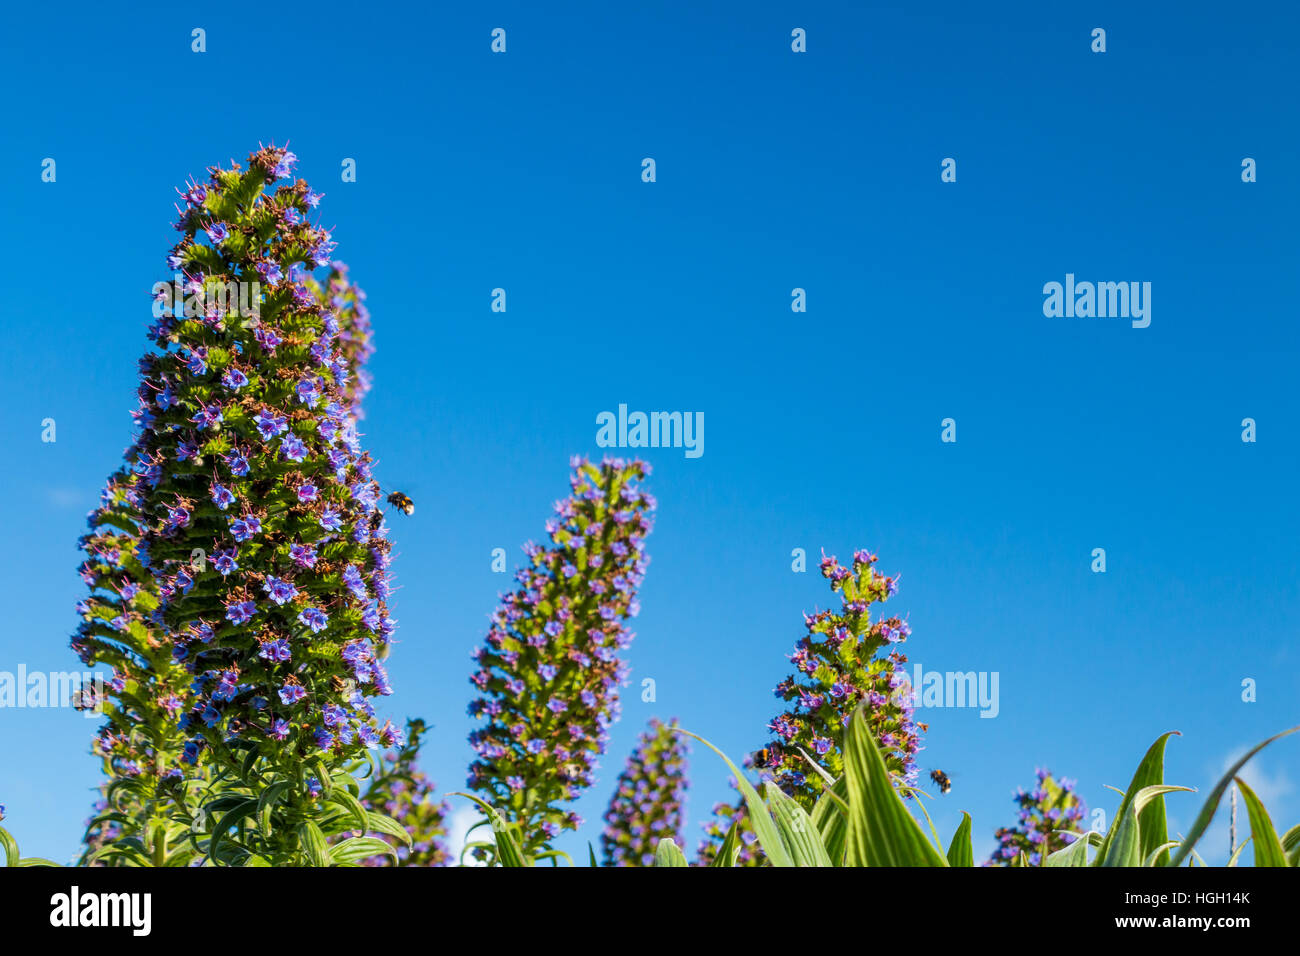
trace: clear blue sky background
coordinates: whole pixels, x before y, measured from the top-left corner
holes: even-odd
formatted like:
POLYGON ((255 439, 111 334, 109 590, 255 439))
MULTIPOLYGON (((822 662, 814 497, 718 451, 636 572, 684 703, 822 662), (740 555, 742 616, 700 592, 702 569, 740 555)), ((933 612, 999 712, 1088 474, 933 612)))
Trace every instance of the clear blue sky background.
MULTIPOLYGON (((624 757, 648 718, 674 716, 736 756, 761 744, 804 612, 829 603, 823 579, 790 571, 791 549, 839 554, 870 545, 903 586, 890 608, 911 615, 910 655, 928 669, 1000 672, 1001 715, 931 710, 922 764, 952 773, 953 793, 931 804, 945 838, 971 810, 980 853, 1015 814, 1010 795, 1042 765, 1077 778, 1088 803, 1111 809, 1149 741, 1174 728, 1167 778, 1206 791, 1232 755, 1300 719, 1296 375, 1298 13, 1293 5, 936 3, 906 13, 845 3, 408 5, 325 4, 222 14, 209 4, 20 4, 7 13, 0 271, 5 287, 0 570, 6 609, 0 669, 73 670, 78 534, 126 444, 152 283, 165 278, 174 185, 267 142, 290 142, 372 310, 378 339, 365 428, 384 485, 409 491, 418 511, 394 520, 399 628, 391 712, 430 720, 426 766, 445 792, 465 782, 469 659, 508 576, 490 573, 490 550, 540 537, 573 453, 595 454, 595 414, 618 407, 705 412, 705 456, 651 450, 659 509, 625 709, 573 851, 585 852, 624 757), (1153 323, 1043 317, 1041 287, 1070 271, 1081 279, 1151 281, 1153 323), (491 28, 508 30, 508 53, 489 53, 491 28), (808 314, 790 312, 792 288, 808 289, 808 314), (940 183, 942 158, 958 159, 958 183, 940 183), (492 288, 508 289, 508 313, 489 311, 492 288), (1107 29, 1108 53, 1090 53, 1090 30, 1107 29), (655 705, 634 692, 644 676, 658 681, 655 705), (957 419, 958 443, 940 443, 942 418, 957 419), (189 52, 194 26, 207 29, 208 53, 189 52), (1257 419, 1259 443, 1241 443, 1242 418, 1257 419), (339 182, 342 158, 357 159, 358 182, 339 182), (807 29, 808 53, 790 52, 792 28, 807 29), (40 443, 43 418, 57 419, 58 443, 40 443), (44 156, 58 160, 56 184, 39 181, 44 156), (656 158, 658 183, 640 182, 642 158, 656 158), (1090 573, 1094 547, 1107 549, 1108 573, 1090 573), (1258 160, 1259 182, 1242 184, 1240 162, 1258 160), (1258 680, 1258 703, 1240 701, 1245 677, 1258 680)), ((68 710, 0 711, 0 797, 26 853, 70 858, 98 781, 89 721, 68 710)), ((1255 776, 1280 828, 1300 820, 1300 741, 1286 740, 1257 760, 1255 776)), ((698 749, 692 757, 688 839, 726 787, 723 765, 698 749)), ((1186 828, 1202 797, 1171 797, 1173 829, 1186 828)))

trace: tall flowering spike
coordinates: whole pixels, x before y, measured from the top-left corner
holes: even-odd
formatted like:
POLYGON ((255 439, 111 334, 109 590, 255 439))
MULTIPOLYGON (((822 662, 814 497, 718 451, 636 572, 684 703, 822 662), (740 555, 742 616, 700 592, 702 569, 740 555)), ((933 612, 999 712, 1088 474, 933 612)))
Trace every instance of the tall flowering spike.
POLYGON ((186 696, 182 726, 192 734, 184 758, 192 762, 205 746, 226 754, 231 741, 255 748, 274 765, 289 770, 318 755, 335 762, 401 736, 391 726, 377 727, 370 697, 391 692, 378 654, 395 627, 387 612, 389 549, 369 454, 363 453, 346 390, 353 373, 339 343, 340 324, 336 313, 320 301, 307 277, 311 267, 330 261, 331 234, 309 224, 314 194, 301 179, 265 196, 265 188, 288 174, 292 155, 273 148, 252 155, 248 171, 213 169, 209 183, 190 189, 180 224, 183 235, 173 254, 188 277, 200 285, 232 281, 266 285, 258 321, 228 322, 221 312, 165 319, 158 344, 166 350, 143 365, 145 387, 155 391, 157 409, 140 440, 139 468, 154 491, 142 545, 158 586, 163 621, 177 643, 176 654, 194 678, 186 696), (189 565, 192 548, 207 549, 208 565, 198 572, 189 565))
POLYGON ((628 760, 604 818, 606 826, 601 839, 605 866, 652 866, 659 839, 669 838, 681 845, 680 832, 683 813, 683 794, 686 787, 686 751, 685 738, 673 730, 678 726, 675 719, 666 725, 652 718, 648 730, 641 734, 638 745, 628 760))
POLYGON ((570 497, 556 504, 554 517, 546 523, 551 546, 524 545, 529 563, 515 574, 519 589, 502 597, 484 644, 474 655, 479 667, 470 680, 483 695, 470 703, 469 712, 487 722, 469 735, 477 758, 470 767, 469 786, 524 825, 527 853, 537 852, 563 829, 577 829, 581 820, 561 807, 592 783, 595 763, 607 744, 607 729, 619 714, 618 686, 626 681, 627 667, 618 655, 634 637, 623 625, 640 610, 635 597, 645 571, 644 540, 651 528, 654 499, 637 484, 650 472, 645 462, 607 459, 599 466, 574 458, 570 497))
MULTIPOLYGON (((177 720, 193 678, 176 653, 185 642, 165 625, 157 582, 147 563, 147 552, 140 549, 150 510, 165 506, 166 500, 140 471, 127 468, 112 476, 101 496, 101 505, 87 516, 91 532, 80 541, 85 557, 80 572, 91 593, 77 606, 83 620, 71 644, 86 665, 108 665, 113 671, 102 700, 82 699, 80 707, 101 706, 107 718, 94 744, 103 761, 107 780, 88 826, 86 858, 125 837, 139 837, 150 815, 170 800, 183 802, 208 783, 195 753, 188 766, 181 764, 187 740, 177 720)), ((336 262, 324 286, 304 277, 323 307, 334 308, 340 327, 351 386, 371 351, 369 319, 364 313, 364 294, 348 280, 345 265, 336 262)), ((147 433, 158 413, 170 407, 147 381, 141 388, 135 419, 147 433)), ((355 422, 362 390, 356 389, 349 397, 349 418, 355 422)), ((139 462, 145 434, 127 452, 128 462, 139 462)), ((191 555, 190 569, 203 569, 207 555, 191 555)))
MULTIPOLYGON (((276 777, 291 785, 279 794, 304 833, 290 840, 263 834, 262 850, 279 860, 321 859, 304 811, 313 791, 325 788, 308 773, 331 775, 367 747, 400 744, 402 732, 376 723, 371 697, 391 692, 380 659, 395 626, 387 612, 389 551, 377 487, 357 431, 355 365, 368 349, 368 321, 346 342, 343 313, 362 314, 345 287, 333 290, 348 302, 336 310, 311 272, 329 262, 334 245, 329 233, 308 221, 320 198, 302 180, 267 189, 289 175, 294 156, 273 146, 251 155, 248 170, 212 168, 209 181, 188 187, 169 266, 184 277, 180 291, 155 285, 157 321, 149 332, 159 350, 142 358, 138 442, 128 451, 138 537, 131 557, 150 581, 148 620, 190 681, 168 706, 186 735, 179 762, 196 768, 203 760, 254 790, 276 777)), ((122 615, 132 636, 143 644, 151 639, 131 616, 122 615)), ((77 638, 83 653, 98 653, 102 643, 87 635, 77 638)))
POLYGON ((421 736, 426 728, 422 720, 410 720, 407 724, 407 742, 400 750, 385 753, 380 770, 360 801, 369 810, 386 814, 404 827, 411 839, 410 848, 386 834, 378 835, 396 849, 397 861, 388 856, 371 857, 363 861, 364 866, 434 867, 447 865, 452 859, 445 842, 447 833, 446 819, 450 811, 448 803, 434 801, 435 784, 416 767, 421 736))
POLYGON ((1048 855, 1073 843, 1086 809, 1085 804, 1075 791, 1076 782, 1068 778, 1054 779, 1048 770, 1039 768, 1037 772, 1037 784, 1032 791, 1018 790, 1015 800, 1019 808, 1017 826, 996 829, 995 836, 999 844, 984 866, 1010 866, 1022 850, 1032 865, 1040 865, 1044 854, 1048 855))
MULTIPOLYGON (((779 683, 774 691, 788 706, 767 725, 776 738, 745 759, 745 766, 756 768, 762 778, 772 780, 810 812, 826 786, 821 776, 808 765, 805 752, 836 779, 843 775, 843 736, 850 718, 859 705, 864 707, 869 727, 884 752, 886 765, 898 785, 913 787, 919 772, 915 758, 928 725, 914 721, 914 696, 903 666, 908 660, 898 647, 912 633, 909 624, 896 616, 871 618, 871 605, 885 602, 897 592, 899 580, 876 571, 877 555, 858 549, 849 568, 832 556, 822 558, 821 571, 841 600, 841 608, 804 616, 806 634, 789 657, 797 671, 779 683)), ((733 820, 742 819, 744 844, 737 865, 755 865, 754 839, 743 800, 714 806, 714 819, 705 823, 705 837, 698 850, 701 862, 711 861, 733 820)))
POLYGON ((861 549, 855 552, 851 568, 841 565, 835 557, 824 557, 820 568, 841 600, 841 608, 804 616, 806 632, 789 658, 797 670, 777 685, 775 693, 788 707, 768 724, 776 739, 752 756, 755 768, 772 779, 810 811, 825 787, 822 777, 810 768, 800 748, 837 778, 843 774, 843 735, 852 713, 864 705, 869 728, 884 752, 887 767, 898 784, 914 786, 918 772, 916 757, 926 725, 915 721, 913 691, 903 668, 908 658, 898 648, 912 632, 907 622, 895 616, 871 618, 871 604, 886 601, 897 592, 898 578, 885 576, 875 569, 876 555, 861 549))

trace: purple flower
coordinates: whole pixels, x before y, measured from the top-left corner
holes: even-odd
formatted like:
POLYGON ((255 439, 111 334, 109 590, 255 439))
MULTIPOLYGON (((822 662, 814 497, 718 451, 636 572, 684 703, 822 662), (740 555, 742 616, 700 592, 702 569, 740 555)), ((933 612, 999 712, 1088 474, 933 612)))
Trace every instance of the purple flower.
POLYGON ((263 589, 275 604, 281 606, 297 597, 298 591, 294 584, 269 574, 263 582, 263 589))
POLYGON ((256 604, 252 601, 246 600, 244 601, 232 602, 226 605, 226 619, 237 625, 246 624, 256 613, 256 604))
POLYGON ((240 543, 247 541, 262 530, 260 521, 256 516, 246 515, 231 521, 231 533, 235 540, 240 543))
POLYGON ((313 633, 318 633, 326 627, 328 623, 328 616, 322 611, 314 607, 307 607, 298 616, 299 622, 310 628, 313 633))

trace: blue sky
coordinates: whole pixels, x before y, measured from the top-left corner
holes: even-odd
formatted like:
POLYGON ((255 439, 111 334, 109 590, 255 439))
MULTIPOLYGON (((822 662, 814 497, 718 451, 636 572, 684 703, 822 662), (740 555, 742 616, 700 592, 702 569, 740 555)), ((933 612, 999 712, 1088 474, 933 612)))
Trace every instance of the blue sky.
MULTIPOLYGON (((579 806, 589 825, 561 846, 584 853, 626 753, 650 716, 676 717, 736 757, 761 744, 804 612, 830 603, 823 579, 790 571, 792 548, 841 556, 868 545, 903 583, 889 610, 911 615, 910 657, 928 670, 998 671, 1002 701, 996 720, 967 709, 931 710, 922 766, 952 773, 953 793, 929 804, 945 838, 969 809, 979 854, 1014 816, 1011 794, 1043 765, 1078 779, 1087 802, 1110 809, 1148 743, 1172 729, 1167 779, 1206 791, 1232 755, 1300 719, 1297 568, 1296 232, 1295 8, 1265 3, 1237 16, 1205 3, 930 4, 911 12, 843 4, 566 4, 493 4, 385 13, 325 2, 306 14, 278 6, 235 18, 199 4, 25 6, 10 12, 5 147, 0 153, 0 265, 6 284, 0 509, 8 543, 0 552, 8 624, 0 634, 0 670, 72 670, 79 533, 126 444, 152 283, 165 278, 174 185, 271 141, 290 142, 373 312, 377 347, 364 431, 382 482, 414 496, 416 515, 394 519, 399 630, 390 713, 428 719, 426 767, 445 792, 465 783, 469 657, 509 576, 490 573, 490 551, 539 537, 574 453, 597 454, 595 415, 618 407, 705 412, 705 455, 649 449, 659 509, 625 705, 599 785, 579 806), (1152 282, 1152 323, 1044 317, 1042 286, 1069 273, 1085 280, 1152 282), (190 52, 191 28, 206 28, 208 53, 190 52), (1090 52, 1092 28, 1107 29, 1107 53, 1090 52), (790 312, 793 288, 807 289, 808 313, 790 312), (944 157, 957 159, 957 183, 939 182, 944 157), (1242 158, 1258 161, 1258 183, 1241 182, 1242 158), (342 158, 357 160, 357 183, 340 182, 342 158), (489 52, 494 27, 507 30, 507 53, 489 52), (658 685, 653 706, 635 692, 644 676, 658 685), (57 420, 57 443, 41 443, 41 419, 57 420), (957 443, 940 443, 940 421, 957 421, 957 443), (793 28, 807 30, 808 53, 790 51, 793 28), (507 289, 507 313, 489 311, 495 287, 507 289), (1240 441, 1244 417, 1258 421, 1258 442, 1240 441), (57 182, 41 182, 42 158, 57 160, 57 182), (1242 679, 1258 681, 1257 702, 1241 702, 1242 679), (642 158, 656 159, 657 182, 641 182, 642 158), (1096 547, 1107 549, 1106 574, 1089 570, 1096 547)), ((0 799, 27 854, 73 856, 99 774, 87 748, 95 724, 65 709, 0 711, 0 799)), ((1289 739, 1257 760, 1253 777, 1281 828, 1300 820, 1300 743, 1289 739)), ((699 747, 692 757, 688 844, 712 802, 727 797, 725 768, 699 747)), ((1189 825, 1201 797, 1171 797, 1172 829, 1189 825)))

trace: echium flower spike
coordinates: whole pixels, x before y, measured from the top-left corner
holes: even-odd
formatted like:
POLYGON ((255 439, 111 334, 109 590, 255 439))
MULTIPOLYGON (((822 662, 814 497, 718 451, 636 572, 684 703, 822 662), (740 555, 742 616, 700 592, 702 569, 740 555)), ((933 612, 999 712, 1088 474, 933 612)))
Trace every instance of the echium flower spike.
POLYGON ((607 745, 607 729, 619 715, 618 687, 626 681, 627 668, 620 655, 634 637, 623 623, 640 612, 636 594, 647 566, 643 543, 651 528, 654 499, 638 486, 650 469, 644 462, 607 459, 599 466, 574 458, 570 497, 558 503, 546 527, 551 545, 525 544, 528 564, 516 573, 519 589, 502 597, 484 644, 474 655, 479 667, 470 680, 483 695, 470 703, 469 712, 487 722, 469 735, 477 758, 470 767, 469 786, 523 827, 526 854, 536 854, 564 829, 577 829, 581 818, 563 807, 592 783, 596 761, 607 745))
POLYGON ((1023 851, 1030 865, 1040 865, 1044 857, 1073 843, 1086 811, 1085 804, 1075 791, 1076 782, 1068 778, 1054 779, 1047 769, 1039 768, 1036 773, 1037 783, 1033 790, 1018 789, 1015 800, 1019 808, 1017 826, 999 828, 994 832, 998 845, 984 866, 1010 866, 1023 851))
MULTIPOLYGON (((339 315, 321 296, 311 270, 329 263, 334 244, 329 233, 307 221, 319 197, 301 180, 266 189, 289 175, 294 157, 272 146, 251 156, 248 170, 212 168, 209 181, 188 188, 169 267, 182 271, 190 297, 174 296, 150 331, 160 351, 141 360, 141 435, 132 453, 142 521, 134 558, 151 575, 158 604, 149 615, 191 680, 176 709, 187 739, 180 761, 195 766, 206 750, 213 766, 242 777, 252 768, 276 773, 292 785, 283 797, 298 820, 322 773, 331 775, 367 747, 401 745, 402 731, 378 725, 371 698, 391 692, 380 658, 395 628, 387 609, 389 550, 369 455, 362 450, 347 386, 353 377, 339 315), (233 297, 213 293, 232 284, 258 284, 256 316, 232 307, 233 297)), ((291 838, 280 849, 292 857, 299 844, 291 838)))
MULTIPOLYGON (((862 705, 869 728, 881 748, 891 776, 908 796, 919 774, 916 758, 927 725, 914 720, 915 697, 904 668, 908 658, 898 649, 911 633, 910 624, 896 616, 871 618, 871 605, 886 601, 898 591, 898 576, 885 576, 874 568, 878 557, 867 550, 857 550, 848 568, 832 556, 822 558, 821 572, 840 599, 840 608, 804 616, 806 633, 789 657, 797 671, 777 684, 774 694, 788 706, 767 725, 775 739, 745 759, 765 779, 771 779, 810 812, 825 788, 823 776, 807 764, 811 758, 836 780, 843 772, 843 736, 853 712, 862 705)), ((713 809, 715 819, 705 824, 706 839, 700 848, 700 859, 710 859, 734 819, 745 819, 743 800, 731 805, 720 804, 713 809)))
POLYGON ((678 722, 674 719, 667 725, 653 718, 647 730, 640 735, 639 742, 620 777, 604 818, 606 825, 601 838, 605 866, 651 866, 660 839, 670 839, 681 845, 680 832, 683 814, 683 795, 686 785, 686 748, 684 735, 674 732, 678 722))
POLYGON ((906 621, 894 616, 871 619, 871 604, 888 601, 897 591, 899 578, 886 576, 875 570, 876 555, 864 550, 855 551, 851 568, 841 565, 835 557, 823 557, 821 571, 841 599, 841 608, 805 615, 806 632, 789 658, 797 671, 779 683, 774 692, 788 707, 768 724, 776 739, 753 755, 754 767, 774 780, 810 812, 825 787, 823 777, 810 767, 800 750, 819 763, 835 779, 843 774, 843 737, 851 715, 863 705, 868 725, 884 754, 887 767, 898 784, 914 787, 918 773, 916 757, 926 725, 914 720, 914 696, 904 668, 908 658, 899 649, 912 630, 906 621))
MULTIPOLYGON (((83 620, 71 644, 86 665, 109 664, 113 672, 101 700, 79 700, 79 707, 101 707, 107 718, 95 742, 107 779, 87 829, 85 863, 93 858, 108 865, 133 860, 131 854, 105 855, 98 853, 124 838, 145 838, 148 819, 170 802, 185 805, 198 790, 208 786, 208 774, 195 753, 183 764, 187 737, 176 720, 193 679, 175 653, 186 641, 164 626, 156 579, 147 566, 147 552, 139 549, 148 513, 166 505, 158 488, 139 467, 114 474, 101 496, 101 505, 87 516, 91 531, 80 543, 87 557, 79 570, 91 593, 77 606, 83 620)), ((347 337, 349 344, 343 351, 352 382, 371 350, 368 316, 364 314, 363 293, 348 281, 345 264, 335 263, 324 288, 307 275, 306 281, 323 305, 327 288, 340 325, 340 338, 347 337)), ((146 381, 140 388, 140 406, 134 415, 143 432, 127 453, 128 462, 139 462, 157 412, 169 410, 176 397, 146 381)), ((361 390, 349 395, 348 420, 355 422, 361 390)), ((247 382, 228 369, 223 384, 242 386, 247 382)), ((202 569, 207 559, 202 553, 190 561, 191 569, 202 569)), ((214 555, 219 573, 232 558, 214 555)))
POLYGON ((406 745, 384 755, 380 770, 360 800, 367 810, 385 814, 403 826, 410 837, 409 847, 386 834, 378 835, 395 848, 397 859, 382 854, 362 861, 367 866, 433 867, 446 865, 452 860, 446 844, 447 829, 446 822, 450 809, 446 802, 436 802, 433 796, 435 785, 416 765, 422 735, 426 727, 422 720, 408 720, 406 745))

